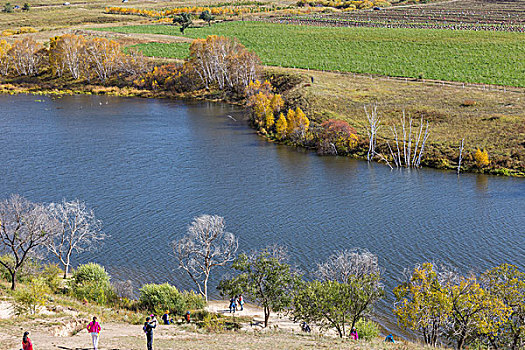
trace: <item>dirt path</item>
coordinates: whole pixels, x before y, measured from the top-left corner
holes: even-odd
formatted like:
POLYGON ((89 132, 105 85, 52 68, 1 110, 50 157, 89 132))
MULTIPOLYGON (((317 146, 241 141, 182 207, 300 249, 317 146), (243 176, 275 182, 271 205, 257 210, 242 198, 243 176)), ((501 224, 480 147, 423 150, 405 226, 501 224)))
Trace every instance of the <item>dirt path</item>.
MULTIPOLYGON (((232 317, 239 316, 246 316, 253 317, 253 322, 244 326, 243 329, 247 330, 251 328, 256 328, 262 330, 264 327, 264 313, 263 309, 256 306, 256 305, 245 303, 243 311, 238 310, 234 314, 230 314, 228 306, 230 302, 226 301, 210 301, 206 309, 211 312, 226 315, 231 315, 232 317)), ((271 312, 269 322, 269 329, 273 329, 278 328, 284 330, 288 330, 296 332, 301 332, 299 324, 292 321, 287 317, 283 315, 279 315, 271 312)))
MULTIPOLYGON (((57 315, 53 318, 52 312, 46 311, 41 319, 19 319, 14 317, 12 302, 0 300, 0 317, 2 333, 2 349, 15 350, 19 348, 18 344, 24 331, 28 329, 36 349, 86 350, 90 348, 91 339, 84 326, 90 321, 86 317, 71 316, 67 317, 57 315)), ((252 322, 244 324, 240 331, 241 334, 265 333, 278 331, 290 334, 301 334, 299 324, 292 322, 287 316, 280 316, 274 313, 271 315, 268 328, 264 328, 264 313, 262 309, 252 304, 246 304, 243 311, 238 311, 234 314, 229 314, 228 301, 211 301, 207 307, 208 311, 234 317, 245 316, 254 317, 252 322)), ((144 347, 145 339, 142 325, 135 325, 111 322, 111 320, 101 319, 100 350, 113 349, 140 349, 144 347)), ((206 334, 199 334, 195 324, 175 326, 158 324, 154 336, 158 344, 171 344, 175 341, 180 342, 190 342, 199 339, 207 343, 214 335, 206 334)), ((165 350, 171 347, 160 347, 165 350)))

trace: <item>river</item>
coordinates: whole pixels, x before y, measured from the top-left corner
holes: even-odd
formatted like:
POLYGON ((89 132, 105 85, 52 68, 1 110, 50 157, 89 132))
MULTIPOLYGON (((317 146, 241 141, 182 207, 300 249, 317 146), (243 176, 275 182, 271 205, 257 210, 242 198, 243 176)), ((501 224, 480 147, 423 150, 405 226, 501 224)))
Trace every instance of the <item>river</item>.
MULTIPOLYGON (((97 96, 67 96, 60 98, 25 95, 12 96, 0 95, 0 148, 2 161, 0 187, 2 198, 17 193, 31 200, 47 202, 78 198, 86 202, 103 222, 104 231, 112 237, 95 253, 88 253, 75 257, 74 264, 94 261, 104 265, 115 280, 131 279, 136 286, 148 282, 169 282, 181 288, 191 288, 190 280, 175 266, 169 242, 184 233, 192 218, 204 213, 224 216, 228 230, 239 236, 240 252, 279 243, 287 248, 291 263, 308 274, 334 251, 356 247, 365 248, 378 255, 380 264, 385 269, 384 280, 387 296, 377 307, 376 315, 387 328, 393 327, 391 290, 397 285, 402 270, 419 262, 431 261, 448 264, 461 270, 479 272, 505 262, 515 264, 523 271, 525 267, 525 183, 524 179, 447 172, 430 169, 392 171, 384 165, 339 157, 320 157, 315 154, 269 143, 256 135, 242 119, 242 109, 224 104, 182 102, 178 101, 97 96)), ((211 284, 211 292, 216 296, 217 273, 211 284)))

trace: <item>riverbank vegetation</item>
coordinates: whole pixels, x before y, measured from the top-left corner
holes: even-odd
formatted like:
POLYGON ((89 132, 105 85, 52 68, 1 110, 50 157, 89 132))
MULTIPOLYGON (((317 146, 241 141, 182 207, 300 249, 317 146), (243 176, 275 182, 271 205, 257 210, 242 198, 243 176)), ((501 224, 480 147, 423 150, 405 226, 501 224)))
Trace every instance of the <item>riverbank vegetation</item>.
MULTIPOLYGON (((250 119, 253 126, 264 136, 273 141, 316 150, 319 154, 348 155, 370 160, 375 158, 392 166, 420 165, 506 175, 519 175, 524 172, 520 152, 514 149, 510 154, 498 154, 487 145, 468 139, 474 130, 457 137, 453 144, 467 137, 465 152, 461 151, 462 159, 461 166, 457 166, 460 152, 458 148, 444 154, 440 141, 443 135, 434 131, 435 121, 417 111, 412 125, 415 131, 422 126, 422 118, 429 122, 432 133, 427 145, 427 132, 422 140, 411 133, 404 133, 404 139, 396 136, 396 124, 401 133, 403 111, 396 110, 395 114, 382 119, 385 128, 371 136, 369 123, 342 120, 334 115, 335 110, 327 114, 320 109, 312 106, 319 98, 306 98, 304 92, 297 94, 299 85, 307 93, 315 86, 313 72, 309 84, 304 77, 287 73, 263 72, 258 56, 237 41, 217 36, 211 36, 193 41, 189 48, 188 56, 183 62, 158 65, 153 65, 137 50, 129 50, 124 54, 118 42, 108 39, 69 34, 50 39, 49 49, 28 37, 9 43, 5 41, 0 42, 0 73, 5 76, 3 89, 12 92, 17 90, 16 86, 22 86, 22 91, 30 91, 31 84, 37 87, 49 86, 50 91, 71 90, 78 86, 81 92, 147 96, 210 97, 243 103, 251 109, 250 119), (408 154, 418 152, 413 161, 400 163, 399 140, 408 141, 408 154), (476 158, 477 149, 485 151, 483 163, 476 158), (413 151, 410 147, 412 138, 415 146, 413 151)), ((476 106, 476 99, 460 102, 467 108, 476 106)), ((367 103, 361 99, 359 103, 360 114, 365 115, 363 108, 367 103)), ((407 123, 412 120, 412 113, 407 116, 407 123)), ((404 147, 401 152, 407 152, 404 147)))
MULTIPOLYGON (((296 322, 306 322, 318 332, 331 332, 335 329, 340 338, 348 337, 348 330, 358 326, 361 337, 367 341, 378 336, 378 327, 370 319, 374 304, 384 296, 383 278, 384 272, 377 257, 367 250, 357 249, 336 252, 318 265, 314 273, 305 274, 287 262, 287 251, 281 247, 271 246, 258 251, 246 252, 236 255, 233 234, 225 234, 223 217, 205 215, 195 219, 182 242, 183 247, 209 232, 223 233, 210 236, 211 254, 206 254, 206 250, 195 246, 201 255, 194 254, 193 259, 179 260, 179 266, 192 267, 201 264, 205 268, 216 264, 210 257, 227 256, 219 260, 234 270, 233 276, 225 270, 218 286, 222 294, 233 299, 242 294, 249 301, 262 307, 264 311, 263 329, 270 326, 270 313, 279 313, 296 322), (229 246, 226 256, 215 248, 229 246)), ((52 214, 52 206, 28 201, 16 195, 2 202, 1 211, 0 251, 5 252, 0 258, 1 294, 9 296, 14 304, 17 316, 35 315, 60 303, 71 306, 78 302, 108 307, 123 315, 113 317, 134 324, 140 323, 141 314, 170 312, 171 317, 179 317, 190 310, 195 326, 206 331, 221 332, 241 328, 245 318, 227 320, 222 315, 212 315, 204 309, 207 303, 204 296, 190 291, 182 291, 170 284, 146 284, 138 290, 138 297, 131 282, 115 282, 101 265, 94 263, 79 265, 69 277, 61 277, 62 271, 42 249, 55 237, 60 236, 62 229, 52 214), (5 282, 11 283, 11 290, 7 290, 5 282), (18 266, 15 275, 11 268, 18 266), (19 260, 21 252, 26 258, 19 260)), ((405 270, 404 281, 394 289, 395 298, 394 313, 400 326, 418 333, 426 344, 434 346, 440 342, 462 350, 467 346, 481 346, 492 349, 518 349, 525 345, 525 274, 515 266, 504 264, 479 274, 471 273, 464 275, 455 269, 428 263, 423 263, 405 270)), ((175 244, 174 257, 178 250, 175 244)), ((80 324, 79 331, 86 325, 80 324)))

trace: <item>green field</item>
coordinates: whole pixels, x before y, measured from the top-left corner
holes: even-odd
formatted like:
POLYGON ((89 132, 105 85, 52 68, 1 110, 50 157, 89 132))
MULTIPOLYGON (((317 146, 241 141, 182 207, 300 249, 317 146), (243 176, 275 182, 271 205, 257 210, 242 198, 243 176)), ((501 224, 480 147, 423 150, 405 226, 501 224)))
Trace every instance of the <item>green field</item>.
MULTIPOLYGON (((422 29, 360 28, 343 28, 304 26, 237 21, 218 23, 208 27, 186 29, 185 37, 199 38, 214 34, 238 38, 243 44, 257 53, 266 65, 364 73, 403 77, 407 77, 516 86, 525 87, 525 34, 521 33, 458 31, 422 29)), ((99 30, 127 33, 148 33, 181 36, 178 27, 167 25, 139 25, 105 28, 99 30)), ((147 56, 184 57, 181 44, 168 44, 150 43, 139 46, 147 56)))
POLYGON ((183 42, 179 43, 174 43, 170 44, 160 43, 143 43, 130 46, 141 51, 145 56, 155 57, 176 58, 182 59, 187 57, 189 52, 190 43, 183 42))

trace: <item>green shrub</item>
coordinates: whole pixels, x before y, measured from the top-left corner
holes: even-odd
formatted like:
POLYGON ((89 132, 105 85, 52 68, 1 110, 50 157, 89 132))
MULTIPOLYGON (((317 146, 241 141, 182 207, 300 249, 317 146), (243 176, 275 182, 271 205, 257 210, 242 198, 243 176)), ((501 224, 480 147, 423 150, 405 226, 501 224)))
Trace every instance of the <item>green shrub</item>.
POLYGON ((161 314, 168 310, 173 314, 182 315, 185 311, 185 303, 182 295, 177 288, 166 283, 162 284, 145 284, 140 290, 139 303, 142 308, 160 315, 161 314))
POLYGON ((213 314, 209 313, 205 315, 204 314, 203 320, 196 323, 199 328, 202 328, 209 332, 219 332, 224 330, 225 328, 225 322, 226 320, 218 314, 213 314))
POLYGON ((209 311, 202 309, 203 310, 198 310, 196 311, 191 313, 191 319, 197 322, 199 321, 203 321, 205 317, 207 317, 210 313, 209 311))
POLYGON ((57 291, 61 288, 61 276, 63 272, 57 264, 46 264, 44 268, 41 273, 41 277, 46 281, 46 283, 53 293, 57 291))
POLYGON ((106 304, 114 299, 114 294, 112 290, 108 284, 102 284, 95 282, 85 282, 75 286, 72 290, 73 296, 80 300, 86 300, 95 302, 102 305, 106 304))
POLYGON ((142 308, 160 315, 169 310, 171 314, 182 315, 188 310, 195 310, 202 309, 205 305, 204 299, 199 295, 193 292, 181 292, 175 287, 166 283, 164 284, 146 284, 140 289, 139 304, 142 308))
POLYGON ((8 3, 5 3, 3 10, 3 12, 8 13, 12 13, 13 11, 13 7, 11 3, 10 2, 6 2, 8 3))
POLYGON ((87 282, 109 283, 110 278, 104 267, 98 264, 94 263, 87 263, 89 264, 80 265, 73 274, 73 278, 74 284, 81 284, 87 282))
POLYGON ((371 320, 360 319, 356 324, 356 328, 358 332, 359 336, 359 338, 368 341, 378 337, 380 333, 379 327, 376 322, 370 321, 371 320))
POLYGON ((206 303, 204 299, 201 295, 196 293, 193 291, 184 291, 182 294, 185 306, 185 309, 190 310, 198 310, 203 309, 206 305, 206 303))
POLYGON ((105 304, 114 298, 114 293, 109 282, 110 277, 103 267, 101 265, 93 263, 89 263, 84 265, 80 265, 73 274, 72 285, 72 295, 79 299, 85 299, 89 301, 93 301, 100 304, 105 304))
POLYGON ((48 299, 48 293, 50 293, 50 290, 45 279, 40 277, 34 279, 26 286, 17 290, 14 295, 15 305, 15 311, 17 315, 24 314, 35 314, 38 310, 38 306, 45 306, 48 299))

